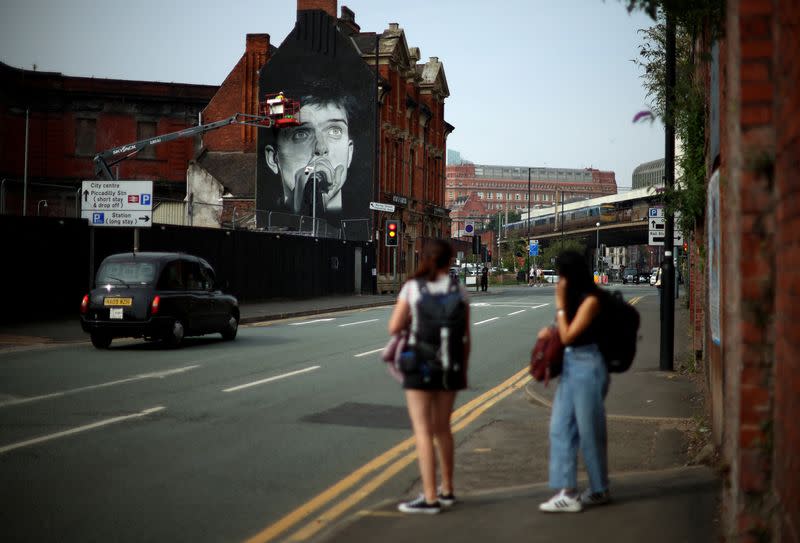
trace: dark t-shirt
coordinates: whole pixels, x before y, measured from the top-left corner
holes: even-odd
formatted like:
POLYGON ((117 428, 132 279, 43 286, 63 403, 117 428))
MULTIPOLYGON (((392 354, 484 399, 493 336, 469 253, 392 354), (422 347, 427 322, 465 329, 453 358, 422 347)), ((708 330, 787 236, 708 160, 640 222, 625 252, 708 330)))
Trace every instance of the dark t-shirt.
MULTIPOLYGON (((592 344, 599 342, 599 329, 598 316, 597 314, 589 325, 571 344, 571 346, 579 346, 592 344)), ((595 294, 587 294, 583 296, 578 307, 590 296, 595 294)), ((570 323, 574 318, 575 314, 568 315, 570 323)), ((575 311, 577 314, 577 307, 575 311)))

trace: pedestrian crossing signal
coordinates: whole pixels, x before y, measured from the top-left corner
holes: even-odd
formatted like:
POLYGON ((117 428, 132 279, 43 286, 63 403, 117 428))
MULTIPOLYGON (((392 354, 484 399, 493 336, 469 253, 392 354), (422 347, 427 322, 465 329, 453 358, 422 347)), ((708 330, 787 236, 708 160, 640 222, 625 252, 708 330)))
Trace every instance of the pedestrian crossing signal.
POLYGON ((385 231, 385 245, 388 247, 398 247, 399 229, 399 221, 395 220, 387 220, 385 226, 386 226, 385 231))

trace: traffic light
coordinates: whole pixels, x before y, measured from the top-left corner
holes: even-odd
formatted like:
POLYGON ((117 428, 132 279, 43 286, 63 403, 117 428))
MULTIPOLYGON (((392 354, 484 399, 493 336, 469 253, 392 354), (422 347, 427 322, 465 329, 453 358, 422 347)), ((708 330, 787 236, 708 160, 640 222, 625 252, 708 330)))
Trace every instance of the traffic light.
POLYGON ((688 241, 684 241, 683 246, 683 248, 684 252, 688 252, 688 241))
POLYGON ((388 247, 398 247, 399 229, 399 220, 387 220, 385 224, 385 245, 388 247))
POLYGON ((488 252, 487 258, 487 262, 492 262, 492 253, 490 249, 488 252))
POLYGON ((473 235, 472 240, 472 253, 476 255, 477 255, 481 253, 481 239, 479 235, 473 235))

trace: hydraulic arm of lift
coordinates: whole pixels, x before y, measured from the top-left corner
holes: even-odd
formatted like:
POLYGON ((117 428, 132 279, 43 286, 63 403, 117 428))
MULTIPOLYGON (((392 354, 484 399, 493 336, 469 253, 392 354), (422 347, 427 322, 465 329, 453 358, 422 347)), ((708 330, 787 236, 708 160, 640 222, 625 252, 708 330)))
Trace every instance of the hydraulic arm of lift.
POLYGON ((200 134, 229 125, 239 124, 255 126, 261 128, 270 128, 276 123, 275 119, 269 116, 261 116, 238 113, 226 119, 192 127, 182 130, 127 144, 113 148, 98 154, 93 158, 96 177, 108 180, 114 180, 110 167, 126 159, 133 157, 144 148, 154 145, 200 134))

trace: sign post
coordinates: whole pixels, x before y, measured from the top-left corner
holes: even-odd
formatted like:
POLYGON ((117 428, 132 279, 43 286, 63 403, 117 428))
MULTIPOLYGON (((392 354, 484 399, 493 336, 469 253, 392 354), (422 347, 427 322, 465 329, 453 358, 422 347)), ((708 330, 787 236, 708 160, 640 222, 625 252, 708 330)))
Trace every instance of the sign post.
POLYGON ((81 218, 89 220, 90 230, 90 281, 89 288, 91 289, 94 279, 94 227, 134 227, 134 233, 133 252, 139 252, 139 227, 150 227, 152 223, 152 206, 153 186, 152 181, 111 181, 89 180, 82 182, 81 195, 81 218))

